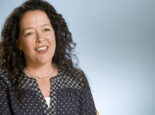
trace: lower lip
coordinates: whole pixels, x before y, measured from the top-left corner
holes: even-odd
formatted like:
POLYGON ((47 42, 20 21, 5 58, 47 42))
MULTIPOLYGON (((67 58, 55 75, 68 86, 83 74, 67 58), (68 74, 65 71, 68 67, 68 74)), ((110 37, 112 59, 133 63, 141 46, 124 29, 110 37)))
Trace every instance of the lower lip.
POLYGON ((45 54, 47 52, 48 48, 44 50, 36 51, 40 54, 45 54))

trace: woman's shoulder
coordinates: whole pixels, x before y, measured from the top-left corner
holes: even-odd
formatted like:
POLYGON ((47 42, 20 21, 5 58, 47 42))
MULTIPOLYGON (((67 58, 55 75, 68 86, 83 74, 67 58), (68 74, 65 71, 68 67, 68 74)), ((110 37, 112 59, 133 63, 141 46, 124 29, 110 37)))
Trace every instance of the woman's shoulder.
POLYGON ((8 78, 8 74, 7 71, 6 71, 2 69, 0 69, 0 87, 4 87, 3 88, 11 85, 11 84, 8 78))
POLYGON ((86 75, 85 74, 81 69, 75 68, 70 68, 62 70, 65 77, 63 78, 67 81, 65 82, 69 82, 73 84, 70 86, 77 86, 75 87, 82 89, 80 88, 85 88, 89 87, 86 75))

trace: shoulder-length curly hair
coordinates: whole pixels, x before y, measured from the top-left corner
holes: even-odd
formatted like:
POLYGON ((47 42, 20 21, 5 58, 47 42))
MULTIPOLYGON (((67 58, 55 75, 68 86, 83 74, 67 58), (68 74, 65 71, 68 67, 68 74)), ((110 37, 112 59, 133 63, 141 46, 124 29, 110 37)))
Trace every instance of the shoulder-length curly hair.
POLYGON ((22 17, 25 12, 32 10, 41 10, 45 12, 50 20, 54 30, 56 38, 56 49, 52 62, 53 63, 59 68, 70 68, 75 69, 74 64, 76 65, 72 60, 72 56, 77 56, 72 54, 72 52, 75 47, 76 44, 73 42, 71 33, 70 32, 65 21, 62 16, 62 15, 57 13, 53 6, 47 2, 46 1, 38 0, 29 0, 25 2, 20 6, 15 9, 7 19, 4 25, 2 32, 2 38, 0 44, 0 68, 5 70, 10 74, 9 78, 11 81, 16 77, 18 80, 18 76, 22 71, 25 66, 26 66, 25 61, 25 59, 23 53, 18 49, 17 42, 19 38, 19 24, 22 17))

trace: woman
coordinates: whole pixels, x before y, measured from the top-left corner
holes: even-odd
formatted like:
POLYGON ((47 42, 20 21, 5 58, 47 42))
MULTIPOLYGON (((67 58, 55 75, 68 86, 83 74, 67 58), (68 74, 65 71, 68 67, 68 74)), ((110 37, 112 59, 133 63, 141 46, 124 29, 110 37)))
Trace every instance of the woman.
POLYGON ((2 32, 2 38, 0 44, 0 110, 0 115, 13 115, 11 114, 19 115, 61 115, 96 115, 96 111, 94 103, 87 79, 82 71, 76 67, 72 60, 72 51, 76 44, 72 41, 72 37, 70 32, 62 16, 56 12, 54 8, 48 3, 44 1, 40 0, 29 0, 22 4, 21 6, 17 7, 7 19, 4 25, 2 32))

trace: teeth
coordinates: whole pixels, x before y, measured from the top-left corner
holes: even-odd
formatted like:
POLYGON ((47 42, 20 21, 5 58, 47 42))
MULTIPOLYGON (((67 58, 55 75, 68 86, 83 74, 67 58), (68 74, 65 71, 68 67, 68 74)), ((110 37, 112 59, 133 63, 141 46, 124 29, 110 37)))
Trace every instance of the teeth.
POLYGON ((47 46, 43 47, 42 47, 35 49, 39 51, 47 49, 47 46))

